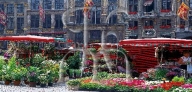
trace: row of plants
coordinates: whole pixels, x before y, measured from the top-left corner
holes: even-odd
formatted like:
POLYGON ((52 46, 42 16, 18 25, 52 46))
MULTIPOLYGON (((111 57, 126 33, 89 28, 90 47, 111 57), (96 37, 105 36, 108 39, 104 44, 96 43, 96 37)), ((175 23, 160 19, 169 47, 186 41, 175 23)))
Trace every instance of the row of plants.
POLYGON ((97 81, 93 81, 91 77, 87 77, 78 79, 70 80, 67 82, 68 88, 71 90, 92 91, 107 92, 191 92, 192 84, 192 78, 186 79, 185 81, 184 77, 180 77, 176 76, 170 81, 165 80, 157 81, 149 81, 141 79, 127 79, 125 78, 125 74, 111 74, 104 72, 100 72, 97 76, 97 81), (121 75, 121 79, 120 77, 121 75))
POLYGON ((49 60, 45 60, 45 58, 40 54, 36 54, 34 58, 33 56, 33 62, 28 62, 28 65, 26 65, 26 61, 25 63, 22 59, 18 59, 14 57, 13 57, 10 59, 9 59, 8 63, 4 62, 4 59, 2 58, 0 58, 0 79, 4 81, 5 85, 10 85, 10 84, 12 81, 15 86, 19 86, 21 83, 22 80, 23 82, 24 80, 25 84, 29 84, 30 87, 36 87, 36 84, 41 84, 42 87, 46 87, 47 85, 52 86, 55 81, 58 80, 59 76, 59 64, 55 61, 49 60))

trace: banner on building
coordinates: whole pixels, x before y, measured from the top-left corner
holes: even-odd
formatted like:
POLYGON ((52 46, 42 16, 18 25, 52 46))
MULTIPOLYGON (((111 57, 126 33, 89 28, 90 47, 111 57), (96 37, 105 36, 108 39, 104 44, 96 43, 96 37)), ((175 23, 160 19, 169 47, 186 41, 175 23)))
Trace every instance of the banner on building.
POLYGON ((90 11, 89 13, 90 7, 92 7, 94 3, 93 2, 92 0, 86 0, 84 4, 84 9, 83 10, 84 16, 86 13, 89 19, 90 17, 90 11))
POLYGON ((41 22, 45 22, 45 14, 44 10, 40 4, 39 7, 39 11, 40 19, 43 21, 41 22))
POLYGON ((2 11, 0 11, 0 24, 4 25, 5 27, 6 25, 7 19, 7 15, 2 11))
POLYGON ((188 7, 183 1, 182 3, 178 9, 177 14, 179 17, 185 20, 188 20, 188 14, 190 7, 189 9, 189 5, 188 7))

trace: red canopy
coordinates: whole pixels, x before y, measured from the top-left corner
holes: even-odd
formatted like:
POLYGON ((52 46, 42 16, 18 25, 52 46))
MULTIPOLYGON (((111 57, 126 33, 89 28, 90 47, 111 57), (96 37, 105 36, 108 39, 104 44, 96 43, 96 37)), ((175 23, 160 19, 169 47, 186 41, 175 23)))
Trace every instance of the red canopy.
POLYGON ((49 37, 37 36, 28 35, 26 36, 1 36, 0 39, 1 40, 16 41, 32 41, 45 42, 54 42, 54 38, 53 37, 49 37))
POLYGON ((181 39, 177 39, 163 38, 153 38, 151 39, 133 39, 121 40, 119 43, 119 45, 131 45, 135 44, 133 45, 142 44, 140 45, 145 44, 154 44, 152 45, 157 44, 177 44, 182 45, 183 44, 188 45, 192 45, 192 40, 181 39))

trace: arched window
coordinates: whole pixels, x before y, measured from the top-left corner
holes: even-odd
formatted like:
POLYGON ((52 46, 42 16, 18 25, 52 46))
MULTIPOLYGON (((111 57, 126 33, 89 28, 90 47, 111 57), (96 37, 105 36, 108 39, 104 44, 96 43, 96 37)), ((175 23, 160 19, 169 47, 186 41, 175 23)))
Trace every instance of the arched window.
MULTIPOLYGON (((117 0, 109 0, 108 3, 108 13, 112 12, 113 10, 117 9, 117 0)), ((109 20, 109 24, 113 24, 117 23, 117 15, 115 14, 114 16, 113 14, 109 20)))

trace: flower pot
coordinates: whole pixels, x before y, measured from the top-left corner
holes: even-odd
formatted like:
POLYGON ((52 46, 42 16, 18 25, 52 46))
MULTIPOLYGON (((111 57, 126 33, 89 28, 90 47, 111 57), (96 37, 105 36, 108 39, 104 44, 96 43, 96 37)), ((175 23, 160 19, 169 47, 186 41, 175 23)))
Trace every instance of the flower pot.
POLYGON ((36 85, 40 85, 40 82, 37 82, 36 85))
POLYGON ((53 83, 48 83, 48 86, 53 86, 53 83))
POLYGON ((29 82, 29 86, 32 87, 36 87, 36 82, 29 82))
POLYGON ((26 85, 30 83, 26 80, 24 80, 24 82, 26 85))
POLYGON ((46 84, 40 84, 40 87, 46 87, 46 84))
POLYGON ((13 82, 14 86, 19 86, 21 81, 20 80, 16 80, 13 82))
POLYGON ((5 80, 4 83, 6 85, 8 85, 12 82, 9 80, 5 80))

